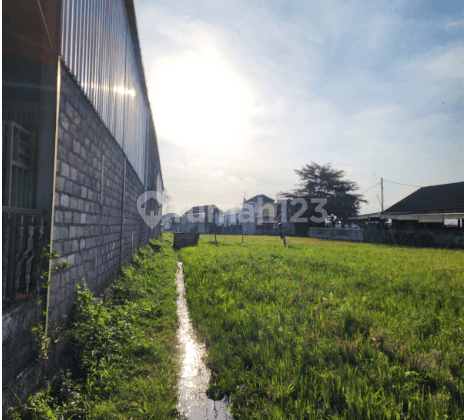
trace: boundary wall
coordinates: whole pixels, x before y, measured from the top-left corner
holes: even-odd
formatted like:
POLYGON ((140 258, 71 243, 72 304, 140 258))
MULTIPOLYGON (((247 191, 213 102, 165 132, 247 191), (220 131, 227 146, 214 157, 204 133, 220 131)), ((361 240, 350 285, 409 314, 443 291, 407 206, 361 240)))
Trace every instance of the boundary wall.
MULTIPOLYGON (((97 295, 103 292, 123 265, 129 262, 137 249, 147 244, 150 238, 161 236, 161 223, 152 230, 146 225, 137 209, 137 199, 147 188, 156 186, 154 178, 160 170, 152 167, 148 172, 147 187, 142 183, 121 147, 103 123, 67 68, 61 64, 61 82, 57 150, 52 249, 61 256, 52 263, 66 261, 72 265, 65 271, 52 274, 48 300, 48 328, 51 333, 57 326, 65 323, 71 312, 77 293, 77 286, 86 283, 89 289, 97 295)), ((59 342, 51 353, 45 370, 38 359, 29 329, 31 324, 43 319, 41 313, 46 310, 47 295, 41 295, 42 303, 38 307, 36 298, 16 303, 5 311, 2 318, 3 370, 3 409, 16 403, 13 392, 23 398, 42 385, 42 375, 53 373, 59 368, 64 345, 59 342)), ((145 210, 148 215, 159 208, 151 199, 147 204, 145 210)), ((154 145, 149 146, 150 152, 157 155, 154 145)))

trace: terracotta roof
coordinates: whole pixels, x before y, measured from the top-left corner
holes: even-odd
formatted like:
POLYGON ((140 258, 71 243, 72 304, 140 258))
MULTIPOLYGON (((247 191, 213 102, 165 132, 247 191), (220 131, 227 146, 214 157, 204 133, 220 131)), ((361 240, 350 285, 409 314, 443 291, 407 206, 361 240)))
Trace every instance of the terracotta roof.
POLYGON ((409 214, 426 213, 460 213, 464 212, 464 182, 458 182, 454 183, 423 187, 413 193, 384 211, 388 214, 395 213, 409 214))

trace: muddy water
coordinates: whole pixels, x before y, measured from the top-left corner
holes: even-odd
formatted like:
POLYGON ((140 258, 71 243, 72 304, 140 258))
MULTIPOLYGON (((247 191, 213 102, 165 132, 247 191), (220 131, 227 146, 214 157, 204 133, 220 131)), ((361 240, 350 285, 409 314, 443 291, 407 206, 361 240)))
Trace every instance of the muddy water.
POLYGON ((210 377, 210 373, 203 361, 203 357, 205 353, 205 346, 197 340, 191 323, 184 295, 184 280, 182 264, 179 262, 176 280, 179 295, 177 301, 179 320, 180 323, 177 334, 181 352, 181 373, 178 386, 179 394, 179 404, 178 409, 187 418, 193 420, 200 420, 219 419, 223 420, 232 419, 228 408, 226 399, 219 401, 210 400, 206 395, 206 391, 210 377))

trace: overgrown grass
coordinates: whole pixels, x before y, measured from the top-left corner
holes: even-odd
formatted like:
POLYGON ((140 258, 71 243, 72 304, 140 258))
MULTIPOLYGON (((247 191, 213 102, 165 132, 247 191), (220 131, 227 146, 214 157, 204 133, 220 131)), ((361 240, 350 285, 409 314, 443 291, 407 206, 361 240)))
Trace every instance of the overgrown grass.
POLYGON ((218 245, 213 244, 214 237, 203 236, 200 245, 179 251, 185 269, 186 293, 191 317, 208 344, 208 366, 213 370, 209 394, 219 398, 225 393, 231 396, 233 414, 236 419, 290 418, 309 419, 464 419, 464 252, 459 250, 428 249, 336 242, 289 237, 286 249, 276 237, 245 237, 246 246, 241 246, 241 237, 218 236, 218 245))
POLYGON ((80 290, 75 304, 74 325, 70 332, 72 336, 70 348, 74 348, 76 362, 70 372, 66 374, 49 389, 30 398, 27 406, 23 406, 20 418, 40 419, 49 418, 63 419, 74 418, 107 419, 161 419, 178 418, 177 403, 177 379, 179 368, 176 341, 177 318, 175 273, 177 268, 177 254, 171 249, 172 235, 165 235, 136 254, 132 262, 115 281, 111 299, 108 303, 98 302, 86 288, 80 290))

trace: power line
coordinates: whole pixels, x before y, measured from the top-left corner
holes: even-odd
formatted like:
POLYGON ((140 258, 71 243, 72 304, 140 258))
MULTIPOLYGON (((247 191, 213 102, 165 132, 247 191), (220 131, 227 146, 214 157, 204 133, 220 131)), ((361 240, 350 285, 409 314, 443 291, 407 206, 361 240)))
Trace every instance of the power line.
POLYGON ((368 189, 361 193, 359 194, 362 195, 366 193, 366 192, 379 185, 381 183, 378 183, 368 189))
POLYGON ((404 184, 391 181, 385 180, 384 178, 384 182, 387 182, 399 185, 408 186, 418 188, 423 188, 422 186, 418 186, 409 184, 404 184))
POLYGON ((409 186, 403 185, 405 186, 401 185, 390 185, 390 187, 399 188, 422 188, 418 186, 409 186))

